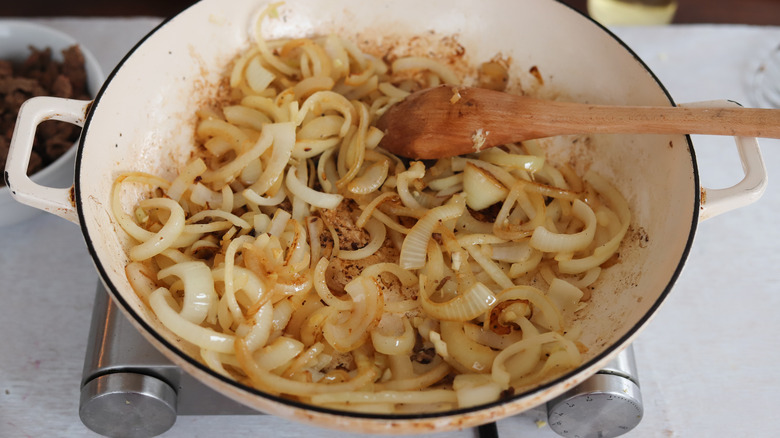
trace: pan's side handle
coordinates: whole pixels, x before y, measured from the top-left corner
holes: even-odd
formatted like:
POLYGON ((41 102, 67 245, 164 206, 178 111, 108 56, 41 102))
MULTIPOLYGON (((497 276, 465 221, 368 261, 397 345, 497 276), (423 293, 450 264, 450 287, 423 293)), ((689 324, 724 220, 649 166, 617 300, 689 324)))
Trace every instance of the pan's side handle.
POLYGON ((50 97, 35 97, 28 100, 21 106, 9 150, 5 170, 5 181, 13 197, 19 202, 51 213, 78 224, 78 220, 72 188, 55 188, 43 186, 32 181, 27 174, 27 169, 31 156, 36 128, 42 122, 48 120, 58 120, 74 124, 83 127, 91 101, 69 99, 50 97))
MULTIPOLYGON (((750 137, 734 137, 744 173, 743 179, 731 187, 716 189, 702 188, 699 220, 702 221, 732 210, 746 206, 758 200, 764 194, 768 181, 766 169, 757 139, 750 137)), ((700 102, 686 104, 681 106, 727 107, 742 106, 733 101, 723 100, 700 102)))

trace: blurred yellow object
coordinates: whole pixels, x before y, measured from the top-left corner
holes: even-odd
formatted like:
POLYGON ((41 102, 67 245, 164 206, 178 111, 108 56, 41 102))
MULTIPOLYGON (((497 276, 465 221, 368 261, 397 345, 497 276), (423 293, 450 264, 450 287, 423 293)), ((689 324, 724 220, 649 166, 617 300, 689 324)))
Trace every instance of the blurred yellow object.
POLYGON ((605 26, 616 25, 662 25, 671 23, 677 9, 677 0, 587 0, 588 13, 591 17, 605 26))

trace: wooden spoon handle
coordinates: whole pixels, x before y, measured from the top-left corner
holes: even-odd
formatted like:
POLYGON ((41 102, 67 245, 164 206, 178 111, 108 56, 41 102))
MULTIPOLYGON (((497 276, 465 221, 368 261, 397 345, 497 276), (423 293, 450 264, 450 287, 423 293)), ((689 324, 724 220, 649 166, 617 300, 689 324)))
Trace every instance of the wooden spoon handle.
POLYGON ((656 134, 704 134, 780 138, 780 110, 734 108, 616 106, 550 101, 478 88, 442 86, 415 93, 388 109, 376 125, 386 133, 379 145, 396 154, 417 159, 434 159, 470 153, 490 147, 527 140, 568 134, 609 133, 656 134))
POLYGON ((514 123, 531 124, 540 130, 547 129, 550 134, 609 133, 697 134, 724 135, 770 138, 780 138, 780 111, 767 109, 735 108, 666 107, 618 106, 592 105, 575 103, 542 101, 525 98, 521 103, 525 107, 514 123))

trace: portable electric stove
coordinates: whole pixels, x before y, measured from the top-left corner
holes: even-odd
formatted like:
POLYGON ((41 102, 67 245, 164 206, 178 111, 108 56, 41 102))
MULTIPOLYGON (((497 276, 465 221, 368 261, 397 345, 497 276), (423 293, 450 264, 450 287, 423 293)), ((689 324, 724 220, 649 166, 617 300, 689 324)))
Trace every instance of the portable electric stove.
MULTIPOLYGON (((170 362, 140 335, 119 310, 99 282, 96 296, 82 380, 79 415, 82 421, 88 428, 99 434, 110 437, 151 437, 161 434, 172 427, 178 415, 257 415, 261 414, 212 390, 170 362)), ((643 408, 633 351, 630 346, 615 359, 589 379, 539 409, 546 409, 549 427, 561 436, 572 438, 607 438, 619 436, 634 428, 642 418, 643 408)), ((496 427, 480 427, 480 436, 497 436, 496 427)))

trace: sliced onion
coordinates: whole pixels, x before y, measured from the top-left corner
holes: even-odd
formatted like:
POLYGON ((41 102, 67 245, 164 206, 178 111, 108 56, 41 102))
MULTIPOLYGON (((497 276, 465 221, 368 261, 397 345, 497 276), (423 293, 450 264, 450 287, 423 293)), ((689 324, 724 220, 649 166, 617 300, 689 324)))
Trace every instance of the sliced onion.
POLYGON ((476 342, 467 337, 464 332, 462 323, 451 321, 441 321, 442 340, 448 345, 448 352, 451 358, 450 363, 455 360, 455 364, 462 372, 479 373, 489 373, 493 365, 493 361, 498 353, 489 347, 476 342))
POLYGON ((242 152, 234 159, 228 163, 220 166, 218 170, 209 170, 203 173, 202 178, 204 182, 212 182, 218 184, 227 184, 237 177, 246 166, 252 161, 259 158, 274 142, 274 133, 280 130, 277 124, 270 124, 264 126, 263 130, 260 136, 251 148, 242 152))
POLYGON ((545 159, 543 155, 530 155, 510 154, 498 148, 492 148, 484 151, 479 154, 480 159, 497 165, 511 167, 524 170, 531 173, 541 170, 545 163, 545 159))
POLYGON ((433 302, 430 298, 430 293, 428 292, 427 277, 421 275, 420 282, 419 298, 422 307, 426 314, 441 321, 469 321, 484 313, 496 302, 496 298, 491 290, 486 286, 480 282, 476 282, 461 294, 446 302, 441 303, 433 302))
POLYGON ((271 72, 263 67, 260 62, 258 57, 253 57, 246 67, 245 75, 248 85, 254 92, 259 93, 266 89, 271 83, 275 79, 275 75, 271 72))
POLYGON ((416 338, 414 329, 406 316, 400 316, 393 314, 385 313, 380 320, 377 326, 371 332, 372 344, 377 351, 384 354, 393 355, 407 355, 411 354, 414 347, 416 338), (401 327, 391 327, 394 323, 401 327))
POLYGON ((258 194, 265 194, 275 184, 278 179, 282 177, 285 168, 291 156, 295 143, 295 125, 289 122, 265 125, 261 137, 261 138, 267 135, 273 138, 272 152, 271 157, 258 181, 249 187, 258 194))
POLYGON ((393 404, 426 404, 449 403, 455 403, 457 399, 455 392, 451 390, 439 389, 430 389, 423 391, 384 391, 370 392, 362 391, 338 393, 331 393, 315 395, 311 397, 312 403, 321 405, 327 403, 345 403, 349 405, 370 403, 393 404))
POLYGON ((169 276, 175 276, 181 279, 184 285, 184 296, 180 313, 181 317, 195 324, 200 324, 205 320, 209 313, 209 309, 216 305, 218 299, 215 291, 210 268, 203 261, 188 261, 186 262, 180 262, 159 271, 157 275, 158 279, 162 279, 169 276))
POLYGON ((162 252, 173 245, 180 236, 184 230, 185 222, 185 217, 183 209, 177 202, 167 198, 151 198, 139 202, 140 208, 160 208, 167 209, 170 213, 168 219, 161 229, 140 244, 130 249, 129 254, 131 260, 136 261, 146 260, 162 252))
POLYGON ((561 313, 555 304, 541 291, 533 286, 522 285, 506 289, 499 294, 496 298, 498 303, 513 300, 524 300, 530 302, 533 306, 533 314, 532 321, 537 324, 549 330, 562 333, 564 329, 563 320, 561 313))
POLYGON ((362 210, 361 214, 356 221, 356 225, 361 228, 363 228, 369 219, 376 210, 380 204, 386 201, 394 199, 398 199, 396 194, 393 192, 385 192, 373 199, 369 204, 365 206, 361 206, 362 210))
POLYGON ((482 252, 481 248, 475 245, 465 247, 471 257, 477 262, 496 284, 505 289, 514 286, 514 284, 507 274, 494 262, 482 252))
POLYGON ((258 366, 266 370, 274 370, 280 368, 291 361, 303 351, 304 345, 299 341, 282 335, 253 355, 258 365, 258 366))
POLYGON ((378 372, 371 362, 363 355, 355 354, 358 371, 349 381, 338 383, 319 383, 298 381, 277 375, 259 366, 243 342, 238 342, 235 349, 236 356, 241 365, 241 369, 246 371, 253 384, 273 394, 281 393, 309 397, 315 394, 334 392, 352 391, 360 389, 373 382, 377 377, 378 372))
POLYGON ((482 210, 506 198, 509 190, 489 172, 467 161, 463 174, 463 189, 466 194, 466 203, 472 209, 477 211, 482 210))
POLYGON ((199 182, 192 185, 189 200, 199 206, 209 208, 213 206, 219 206, 222 202, 222 198, 220 193, 213 191, 201 183, 199 182))
POLYGON ((204 173, 207 169, 205 162, 199 158, 192 161, 185 166, 171 184, 166 193, 172 199, 178 202, 184 193, 191 185, 196 178, 204 173))
POLYGON ((336 322, 334 318, 329 318, 324 325, 322 331, 325 338, 336 351, 343 352, 348 352, 353 350, 363 343, 368 336, 370 331, 379 319, 383 305, 383 300, 380 288, 372 279, 360 276, 345 285, 345 290, 352 299, 352 308, 349 317, 343 322, 336 322))
POLYGON ((150 306, 161 323, 182 339, 207 350, 212 350, 221 353, 225 353, 232 354, 234 351, 235 337, 231 335, 220 333, 208 328, 193 323, 183 318, 173 309, 169 305, 167 300, 172 299, 169 291, 164 288, 159 288, 150 295, 149 300, 150 306))
POLYGON ((372 164, 360 175, 351 181, 347 186, 348 190, 353 193, 364 195, 377 190, 381 187, 387 177, 389 169, 390 163, 388 160, 382 160, 372 164))
POLYGON ((248 222, 233 214, 227 211, 221 210, 203 210, 187 219, 187 223, 191 224, 196 223, 208 217, 215 217, 225 219, 234 225, 243 228, 251 228, 251 226, 248 222))
POLYGON ((410 271, 404 269, 394 263, 386 262, 384 263, 379 263, 371 265, 364 270, 362 275, 365 275, 370 277, 379 278, 380 274, 384 272, 390 273, 397 277, 401 282, 403 286, 408 287, 415 285, 419 281, 416 275, 410 271))
POLYGON ((352 123, 354 108, 348 99, 341 95, 332 91, 318 91, 309 96, 303 103, 297 116, 296 125, 300 125, 303 121, 305 116, 310 112, 323 113, 328 110, 335 110, 343 116, 344 120, 339 131, 339 137, 345 137, 352 123))
POLYGON ((552 232, 545 228, 540 226, 535 228, 528 245, 541 251, 559 253, 573 253, 585 249, 592 242, 595 235, 597 223, 595 214, 591 208, 583 202, 578 199, 573 202, 572 212, 574 216, 583 221, 585 225, 583 230, 577 233, 571 234, 567 234, 552 232))
POLYGON ((391 69, 396 73, 407 70, 428 70, 434 73, 441 78, 444 83, 449 84, 455 84, 459 83, 457 76, 447 67, 443 64, 429 58, 409 56, 411 57, 398 58, 391 64, 391 69))
POLYGON ((589 171, 585 176, 585 180, 593 186, 596 191, 606 198, 610 206, 617 214, 621 222, 621 228, 609 241, 594 249, 592 255, 582 258, 563 261, 559 261, 558 265, 560 272, 568 274, 574 274, 584 272, 603 263, 613 255, 617 250, 628 229, 631 219, 631 215, 628 204, 623 196, 605 179, 593 171, 589 171))
POLYGON ((397 175, 396 189, 401 200, 406 207, 417 209, 422 209, 424 208, 416 198, 412 194, 409 189, 409 184, 416 179, 422 179, 425 175, 425 167, 423 163, 415 160, 410 166, 409 169, 397 175))
POLYGON ((327 284, 325 273, 329 263, 328 259, 322 257, 314 268, 313 281, 315 290, 323 302, 328 306, 336 309, 337 310, 350 310, 353 304, 349 301, 343 300, 333 295, 327 284))
POLYGON ((241 193, 248 201, 253 203, 259 206, 274 206, 278 205, 282 203, 286 197, 286 193, 284 189, 280 187, 274 195, 269 197, 265 197, 261 196, 251 188, 246 189, 241 193))
POLYGON ((490 245, 490 257, 495 260, 513 263, 523 262, 529 259, 532 255, 534 251, 529 245, 527 241, 520 242, 510 242, 499 244, 490 245))
POLYGON ((320 192, 310 188, 296 177, 294 167, 290 167, 287 174, 286 181, 286 185, 290 192, 298 198, 313 206, 325 209, 335 209, 343 199, 343 195, 320 192))
POLYGON ((526 338, 511 345, 497 354, 493 363, 492 372, 493 379, 504 388, 508 388, 512 377, 509 371, 505 365, 505 362, 514 355, 539 346, 543 344, 556 341, 562 338, 558 333, 552 332, 549 332, 539 335, 526 338))
POLYGON ((458 374, 453 381, 453 387, 457 396, 459 409, 493 402, 499 399, 503 388, 491 378, 493 376, 482 374, 458 374))
POLYGON ((417 221, 403 242, 399 259, 399 265, 405 269, 417 269, 421 268, 425 265, 426 253, 428 243, 432 236, 434 228, 438 223, 456 218, 463 214, 465 207, 461 202, 455 201, 432 209, 417 221))
POLYGON ((269 117, 276 123, 284 122, 289 120, 282 108, 276 105, 271 98, 259 96, 252 95, 244 97, 241 101, 241 105, 257 110, 269 117))
POLYGON ((584 293, 579 288, 568 282, 559 278, 554 278, 550 284, 547 295, 551 301, 555 303, 563 315, 569 315, 575 311, 584 293))
POLYGON ((384 243, 387 231, 386 227, 380 222, 373 218, 368 221, 365 227, 370 236, 369 242, 363 247, 356 250, 348 250, 340 249, 338 257, 345 260, 362 260, 376 253, 384 243))
POLYGON ((402 356, 389 356, 390 368, 394 379, 388 381, 374 384, 375 390, 397 390, 404 391, 421 390, 430 386, 440 381, 450 373, 451 369, 448 363, 442 360, 440 356, 435 356, 431 364, 430 368, 421 374, 414 376, 411 362, 406 354, 402 356), (409 369, 403 368, 398 364, 406 364, 409 369), (405 370, 407 372, 400 372, 405 370))

